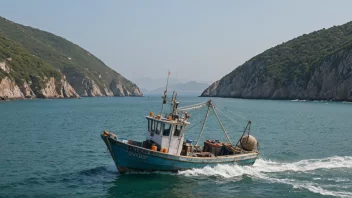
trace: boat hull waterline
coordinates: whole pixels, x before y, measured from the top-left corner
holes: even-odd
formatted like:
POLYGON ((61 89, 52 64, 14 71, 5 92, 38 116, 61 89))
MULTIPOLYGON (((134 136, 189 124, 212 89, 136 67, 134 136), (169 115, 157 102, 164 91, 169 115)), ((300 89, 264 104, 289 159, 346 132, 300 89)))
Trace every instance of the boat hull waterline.
POLYGON ((119 173, 132 172, 144 172, 163 171, 174 172, 196 168, 203 168, 207 166, 213 167, 219 164, 235 165, 246 166, 253 165, 258 156, 258 152, 253 152, 242 154, 231 155, 214 157, 201 157, 179 156, 154 151, 130 144, 126 141, 115 139, 102 135, 102 138, 107 146, 114 161, 119 173))

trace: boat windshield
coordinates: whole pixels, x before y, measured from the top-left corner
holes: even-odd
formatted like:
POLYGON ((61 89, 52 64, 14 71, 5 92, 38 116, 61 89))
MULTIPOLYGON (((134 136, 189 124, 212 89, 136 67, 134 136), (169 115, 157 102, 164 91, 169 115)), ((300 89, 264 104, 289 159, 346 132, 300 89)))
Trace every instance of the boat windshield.
POLYGON ((174 136, 180 136, 183 126, 181 125, 176 125, 175 132, 174 131, 174 136))
POLYGON ((170 124, 166 124, 164 125, 163 136, 169 136, 171 129, 171 125, 170 124))

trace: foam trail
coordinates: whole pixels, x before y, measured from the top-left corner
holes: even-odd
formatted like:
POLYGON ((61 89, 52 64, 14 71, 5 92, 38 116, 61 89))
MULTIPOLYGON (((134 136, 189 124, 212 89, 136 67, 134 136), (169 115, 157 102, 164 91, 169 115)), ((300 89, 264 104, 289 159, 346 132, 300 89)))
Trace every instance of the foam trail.
POLYGON ((302 172, 311 171, 319 169, 323 169, 346 168, 352 168, 352 156, 346 156, 342 157, 338 156, 333 156, 335 157, 331 157, 320 159, 314 159, 302 160, 297 162, 289 163, 283 163, 273 162, 269 160, 267 161, 259 158, 253 166, 255 168, 262 172, 274 172, 295 171, 299 172, 298 171, 302 172))
POLYGON ((299 172, 305 172, 320 169, 348 168, 352 168, 352 156, 346 156, 342 157, 338 156, 320 159, 316 159, 302 160, 297 162, 289 163, 284 163, 274 162, 269 160, 257 159, 253 166, 245 166, 243 167, 235 165, 218 165, 213 168, 207 167, 200 169, 193 169, 179 172, 180 175, 193 176, 203 175, 208 176, 220 176, 226 178, 240 176, 244 174, 254 175, 261 173, 273 173, 290 171, 299 172))
POLYGON ((283 163, 275 162, 268 160, 258 159, 253 166, 222 165, 218 165, 212 168, 211 167, 207 167, 200 169, 194 169, 183 171, 181 171, 177 174, 187 176, 216 176, 225 178, 238 177, 244 175, 249 175, 249 176, 269 181, 269 182, 280 183, 290 185, 294 188, 306 189, 312 192, 321 194, 322 195, 326 195, 342 197, 352 197, 352 192, 337 191, 333 191, 322 188, 319 184, 311 182, 300 181, 292 179, 285 179, 277 178, 271 173, 292 172, 308 172, 313 171, 319 169, 328 169, 345 168, 352 169, 352 156, 346 156, 342 157, 338 156, 333 156, 335 157, 331 157, 320 159, 313 159, 303 160, 291 163, 283 163))

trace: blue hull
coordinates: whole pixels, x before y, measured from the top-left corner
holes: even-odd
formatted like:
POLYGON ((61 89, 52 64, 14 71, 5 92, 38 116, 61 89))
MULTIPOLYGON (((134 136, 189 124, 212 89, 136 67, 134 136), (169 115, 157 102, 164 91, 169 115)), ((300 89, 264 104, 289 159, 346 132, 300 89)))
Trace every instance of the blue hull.
POLYGON ((133 171, 145 171, 149 172, 154 171, 167 171, 176 172, 180 170, 185 170, 195 168, 202 168, 206 166, 214 167, 218 164, 227 164, 234 165, 232 164, 243 165, 253 165, 259 154, 254 152, 250 153, 233 155, 214 157, 199 157, 179 156, 171 155, 147 149, 137 146, 122 142, 122 141, 113 139, 102 135, 102 137, 107 146, 119 172, 121 173, 133 171))

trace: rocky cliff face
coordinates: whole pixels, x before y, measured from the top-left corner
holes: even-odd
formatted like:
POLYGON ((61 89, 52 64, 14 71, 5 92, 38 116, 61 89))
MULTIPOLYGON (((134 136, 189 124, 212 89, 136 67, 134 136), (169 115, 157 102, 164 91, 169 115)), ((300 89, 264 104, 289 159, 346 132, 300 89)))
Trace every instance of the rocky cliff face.
POLYGON ((5 62, 0 62, 0 70, 1 70, 6 73, 10 73, 10 69, 6 64, 5 62))
POLYGON ((65 76, 63 76, 60 81, 59 88, 59 96, 63 98, 78 98, 80 97, 76 92, 74 88, 70 85, 65 76))
POLYGON ((271 77, 264 72, 266 67, 265 63, 258 60, 251 60, 236 69, 231 73, 214 83, 203 92, 201 96, 231 97, 238 98, 273 99, 294 99, 317 100, 327 100, 348 101, 352 101, 352 46, 349 46, 325 57, 320 61, 313 65, 313 69, 306 78, 296 78, 289 82, 279 83, 278 80, 271 77))
POLYGON ((85 77, 82 81, 83 90, 84 92, 80 95, 85 96, 91 96, 89 97, 96 96, 104 96, 104 95, 101 91, 99 87, 95 82, 95 81, 89 78, 85 77))
POLYGON ((345 50, 341 50, 333 55, 326 57, 322 63, 316 68, 314 72, 311 76, 308 83, 304 93, 303 97, 310 99, 334 100, 343 101, 352 101, 352 47, 345 50))
POLYGON ((79 98, 79 96, 72 87, 66 80, 64 77, 61 80, 58 84, 53 77, 47 79, 43 89, 35 89, 34 87, 34 92, 29 84, 25 82, 19 87, 14 81, 7 77, 6 77, 1 80, 0 87, 0 99, 5 100, 20 99, 31 98, 79 98))
POLYGON ((113 80, 110 84, 110 88, 115 96, 142 96, 143 94, 137 86, 135 86, 128 88, 124 85, 123 84, 113 80))
POLYGON ((70 78, 71 84, 75 87, 77 87, 77 91, 79 95, 86 97, 109 96, 143 96, 143 94, 136 85, 133 84, 128 86, 124 82, 120 82, 115 80, 113 80, 108 84, 106 86, 105 81, 102 80, 102 81, 99 86, 93 79, 85 76, 78 76, 80 77, 70 78))
POLYGON ((4 77, 0 82, 0 99, 6 100, 9 99, 19 99, 24 98, 24 96, 20 89, 16 84, 16 83, 7 77, 4 77))
POLYGON ((18 99, 31 98, 78 98, 79 96, 63 75, 61 79, 57 80, 53 77, 43 79, 43 83, 42 87, 37 84, 32 84, 32 82, 28 82, 23 79, 23 83, 18 84, 16 81, 10 78, 11 76, 11 72, 16 72, 9 67, 5 62, 0 62, 0 71, 7 73, 10 77, 6 76, 0 79, 0 100, 18 99))
POLYGON ((32 99, 37 97, 34 93, 30 86, 27 82, 24 82, 22 86, 21 85, 20 89, 23 94, 25 98, 32 99))
POLYGON ((79 96, 69 83, 67 81, 65 77, 64 75, 58 84, 53 76, 48 79, 45 79, 45 83, 46 82, 43 88, 39 90, 36 90, 36 95, 41 98, 79 98, 79 96))
POLYGON ((79 75, 76 77, 71 78, 71 80, 78 88, 79 93, 74 89, 64 75, 61 74, 61 79, 56 79, 53 77, 39 77, 34 83, 21 79, 14 80, 13 76, 18 76, 18 72, 12 69, 10 65, 5 62, 0 62, 0 100, 17 99, 22 99, 26 98, 30 99, 37 98, 79 98, 80 96, 87 96, 91 97, 98 96, 143 96, 142 92, 134 84, 130 83, 128 87, 122 82, 114 80, 108 85, 102 84, 98 85, 95 81, 90 78, 83 75, 79 75))

